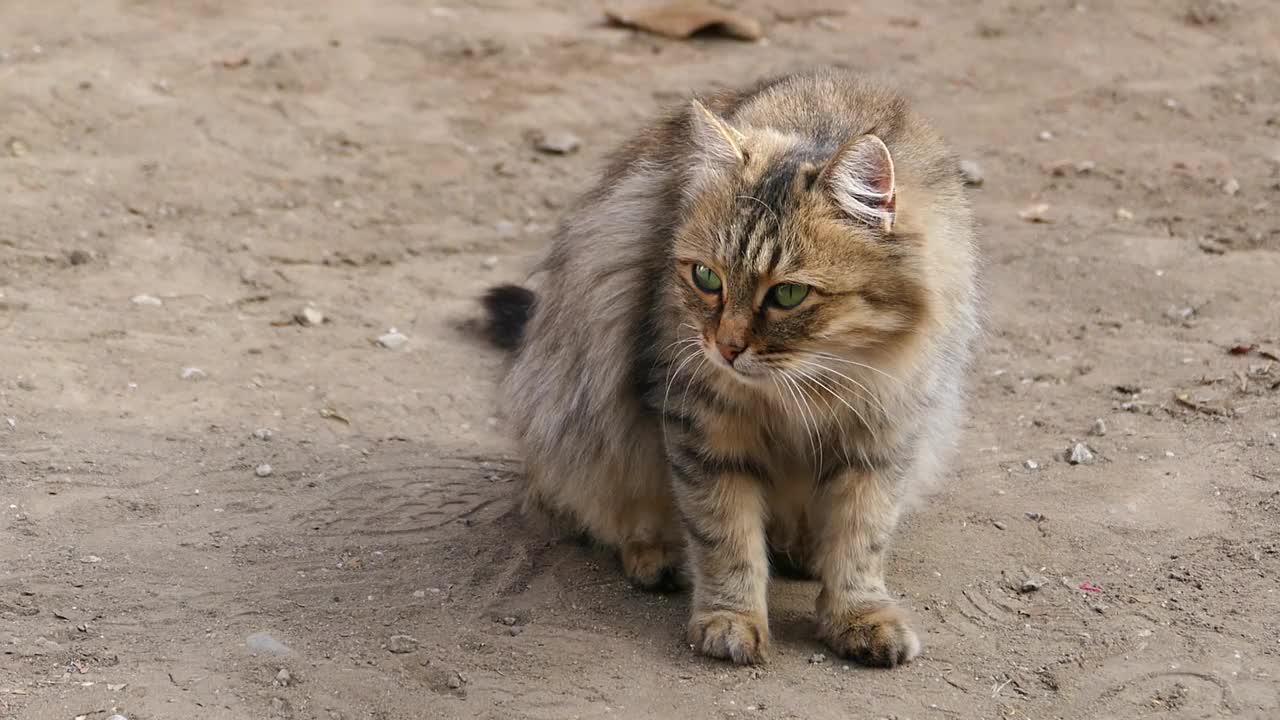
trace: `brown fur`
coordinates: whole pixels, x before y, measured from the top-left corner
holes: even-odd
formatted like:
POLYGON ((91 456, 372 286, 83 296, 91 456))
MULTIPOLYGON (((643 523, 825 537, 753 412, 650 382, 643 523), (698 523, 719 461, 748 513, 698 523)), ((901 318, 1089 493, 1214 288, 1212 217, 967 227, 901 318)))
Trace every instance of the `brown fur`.
POLYGON ((663 585, 684 565, 694 588, 688 639, 700 652, 742 663, 760 662, 769 654, 766 590, 770 555, 811 574, 823 584, 817 608, 821 636, 836 652, 861 662, 888 667, 909 660, 920 651, 916 635, 884 585, 885 552, 901 509, 911 492, 935 473, 956 421, 962 376, 976 329, 975 255, 970 218, 953 161, 933 132, 894 94, 834 70, 770 80, 748 91, 725 93, 678 110, 623 147, 598 185, 568 213, 542 266, 536 304, 514 292, 532 311, 504 386, 507 411, 528 460, 527 504, 567 518, 597 540, 619 549, 626 574, 643 586, 663 585), (778 283, 799 283, 809 292, 793 309, 777 304, 778 283), (722 286, 714 292, 701 288, 693 275, 699 265, 711 269, 722 286))

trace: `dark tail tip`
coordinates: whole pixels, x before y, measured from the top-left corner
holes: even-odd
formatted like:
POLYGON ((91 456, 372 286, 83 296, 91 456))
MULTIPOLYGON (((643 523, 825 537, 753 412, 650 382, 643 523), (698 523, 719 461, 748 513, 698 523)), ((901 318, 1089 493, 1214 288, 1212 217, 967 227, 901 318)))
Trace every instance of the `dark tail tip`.
POLYGON ((486 334, 491 342, 501 348, 514 351, 520 346, 525 328, 531 316, 536 300, 535 294, 529 289, 515 285, 500 285, 489 289, 482 298, 482 302, 487 312, 486 334))

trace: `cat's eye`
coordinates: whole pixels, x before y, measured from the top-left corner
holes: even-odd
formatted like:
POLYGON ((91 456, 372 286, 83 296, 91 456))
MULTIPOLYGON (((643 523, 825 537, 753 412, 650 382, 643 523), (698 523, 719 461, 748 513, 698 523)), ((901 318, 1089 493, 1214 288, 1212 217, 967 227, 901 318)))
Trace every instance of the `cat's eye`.
POLYGON ((790 309, 799 305, 808 295, 810 288, 808 285, 796 283, 783 283, 773 287, 771 291, 771 295, 775 304, 784 309, 790 309))
POLYGON ((709 293, 718 293, 722 288, 722 282, 719 276, 707 266, 700 264, 694 264, 692 271, 692 275, 695 285, 700 289, 709 293))

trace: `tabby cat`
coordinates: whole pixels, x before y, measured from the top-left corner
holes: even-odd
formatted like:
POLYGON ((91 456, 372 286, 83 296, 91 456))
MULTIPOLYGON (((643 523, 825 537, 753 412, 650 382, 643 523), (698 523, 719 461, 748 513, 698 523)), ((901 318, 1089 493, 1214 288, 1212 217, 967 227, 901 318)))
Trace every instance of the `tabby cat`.
POLYGON ((566 215, 529 288, 510 285, 492 288, 485 298, 492 338, 515 354, 503 386, 505 409, 527 459, 526 508, 547 512, 619 551, 625 573, 638 585, 658 589, 688 579, 694 588, 687 640, 703 654, 747 664, 765 660, 770 646, 766 598, 771 563, 801 570, 822 583, 816 609, 821 637, 837 654, 873 666, 896 666, 919 654, 918 637, 884 582, 886 548, 905 501, 937 468, 959 418, 960 387, 977 324, 973 228, 955 161, 929 126, 896 94, 835 69, 782 77, 692 102, 645 130, 620 149, 598 183, 566 215))

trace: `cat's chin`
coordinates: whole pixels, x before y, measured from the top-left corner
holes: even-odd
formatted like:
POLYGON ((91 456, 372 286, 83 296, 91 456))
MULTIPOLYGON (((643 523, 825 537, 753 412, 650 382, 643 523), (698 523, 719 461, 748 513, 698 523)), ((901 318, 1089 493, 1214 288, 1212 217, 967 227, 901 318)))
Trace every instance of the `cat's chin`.
POLYGON ((745 363, 739 362, 731 365, 718 356, 711 359, 716 371, 731 381, 746 386, 761 390, 769 385, 768 381, 770 376, 768 368, 760 364, 749 362, 745 363))

